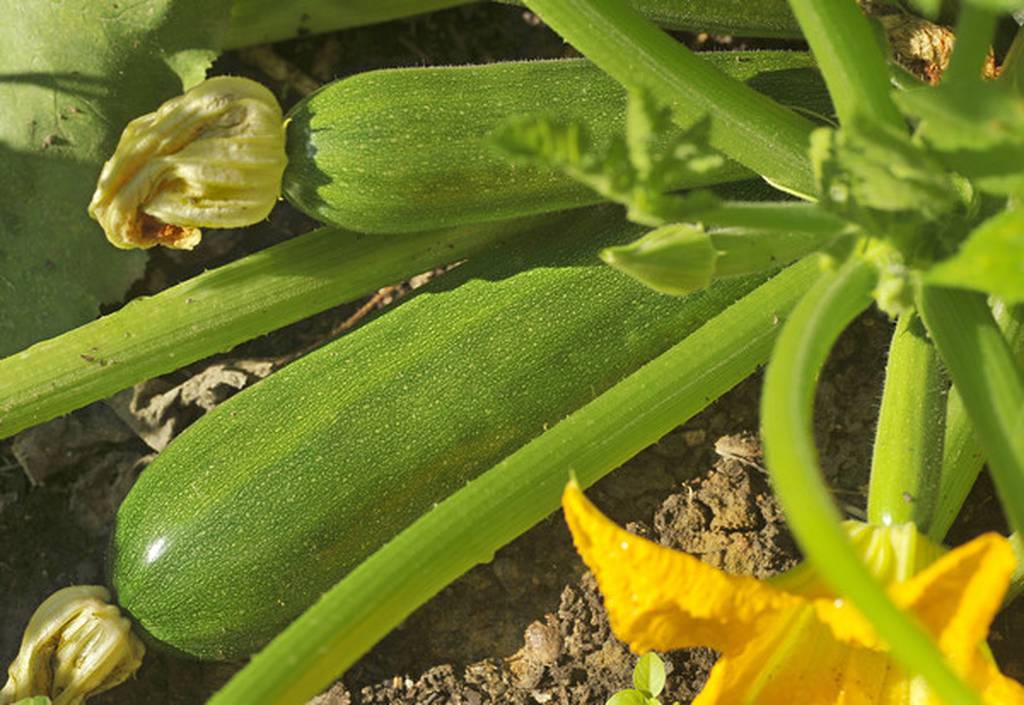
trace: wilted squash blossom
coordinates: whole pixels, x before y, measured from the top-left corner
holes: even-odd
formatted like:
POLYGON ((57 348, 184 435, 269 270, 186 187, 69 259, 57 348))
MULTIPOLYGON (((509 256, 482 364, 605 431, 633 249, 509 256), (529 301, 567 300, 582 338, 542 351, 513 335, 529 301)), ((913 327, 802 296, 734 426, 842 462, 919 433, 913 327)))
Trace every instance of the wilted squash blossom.
POLYGON ((148 248, 158 245, 189 250, 201 241, 201 227, 229 228, 250 225, 266 218, 280 195, 282 174, 286 165, 284 121, 280 107, 270 90, 251 80, 238 77, 215 77, 164 103, 158 110, 129 122, 112 157, 105 163, 88 213, 101 224, 110 242, 121 249, 148 248))
POLYGON ((101 586, 74 586, 59 590, 42 603, 33 615, 26 630, 18 655, 9 667, 7 683, 0 692, 0 705, 8 705, 34 696, 49 696, 54 705, 82 705, 87 698, 112 688, 129 678, 140 666, 145 650, 143 645, 131 630, 131 624, 110 601, 110 593, 101 586))
MULTIPOLYGON (((613 632, 638 653, 708 645, 722 654, 693 705, 944 705, 922 677, 905 673, 866 619, 849 603, 835 597, 810 566, 803 565, 771 582, 727 574, 689 556, 628 533, 603 516, 585 497, 575 483, 569 484, 562 499, 565 513, 577 550, 593 573, 603 594, 613 632)), ((871 572, 888 586, 890 597, 932 635, 952 669, 977 691, 984 705, 1024 705, 1024 686, 1000 672, 984 643, 988 628, 1003 599, 1016 560, 1006 538, 988 533, 947 553, 920 535, 912 524, 888 527, 849 523, 846 531, 871 572)))

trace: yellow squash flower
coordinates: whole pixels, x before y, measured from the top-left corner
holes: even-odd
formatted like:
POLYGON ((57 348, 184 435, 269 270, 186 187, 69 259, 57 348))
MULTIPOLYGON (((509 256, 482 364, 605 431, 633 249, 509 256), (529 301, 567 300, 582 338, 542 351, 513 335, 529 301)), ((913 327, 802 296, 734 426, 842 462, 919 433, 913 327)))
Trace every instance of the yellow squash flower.
MULTIPOLYGON (((852 605, 813 590, 790 590, 750 577, 729 575, 694 558, 630 534, 602 515, 572 482, 563 495, 563 508, 577 548, 602 589, 613 632, 638 653, 704 646, 717 650, 721 655, 695 705, 942 705, 923 679, 906 674, 892 659, 872 628, 852 605)), ((944 555, 908 579, 890 584, 889 593, 895 603, 912 613, 934 638, 954 670, 981 694, 986 705, 1024 705, 1024 687, 1000 673, 984 643, 988 628, 1003 598, 1016 560, 1005 538, 988 533, 944 555)))

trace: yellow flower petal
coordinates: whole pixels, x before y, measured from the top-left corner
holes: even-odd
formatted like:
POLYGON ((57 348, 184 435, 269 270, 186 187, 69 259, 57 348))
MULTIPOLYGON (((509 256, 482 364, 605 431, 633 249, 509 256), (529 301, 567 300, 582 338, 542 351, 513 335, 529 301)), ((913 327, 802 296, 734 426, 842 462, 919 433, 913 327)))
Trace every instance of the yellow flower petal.
POLYGON ((817 621, 814 611, 809 604, 752 639, 742 651, 723 655, 716 664, 703 691, 694 701, 692 705, 792 705, 797 702, 809 705, 873 705, 883 703, 904 704, 902 700, 889 701, 880 699, 893 677, 887 654, 863 649, 851 648, 834 640, 828 627, 817 621))
POLYGON ((613 631, 639 653, 654 650, 668 650, 703 645, 729 652, 742 647, 756 630, 757 621, 800 606, 806 602, 750 577, 729 575, 683 553, 666 548, 626 532, 604 516, 588 501, 575 483, 569 483, 562 498, 565 514, 578 551, 594 574, 603 593, 613 631))
POLYGON ((1006 539, 993 533, 980 536, 948 553, 909 581, 894 587, 891 592, 895 602, 911 611, 933 635, 941 648, 954 662, 971 659, 985 638, 992 620, 1000 607, 1016 562, 1012 549, 1006 539))
MULTIPOLYGON (((891 586, 890 595, 895 603, 911 612, 936 639, 941 649, 962 672, 975 658, 979 646, 984 640, 992 620, 1001 603, 1015 564, 1015 558, 1007 540, 996 534, 986 534, 943 555, 911 579, 891 586)), ((885 649, 867 619, 841 600, 817 599, 815 605, 819 620, 830 625, 837 640, 874 649, 885 649)))
MULTIPOLYGON (((750 578, 729 576, 691 557, 629 534, 605 518, 571 482, 562 498, 566 516, 578 550, 601 586, 614 633, 638 651, 708 645, 722 652, 705 687, 692 705, 790 705, 795 702, 811 705, 944 705, 921 677, 907 675, 897 666, 869 623, 850 604, 839 600, 788 593, 750 578)), ((1001 674, 982 644, 990 622, 1003 596, 1013 565, 1012 552, 1003 538, 989 534, 951 552, 907 581, 893 585, 890 592, 897 603, 913 612, 933 634, 959 674, 981 693, 986 705, 1024 705, 1024 687, 1001 674)), ((886 549, 877 570, 891 578, 918 570, 917 549, 931 550, 904 532, 892 535, 860 537, 886 549)), ((795 575, 792 584, 813 587, 811 576, 795 575)))

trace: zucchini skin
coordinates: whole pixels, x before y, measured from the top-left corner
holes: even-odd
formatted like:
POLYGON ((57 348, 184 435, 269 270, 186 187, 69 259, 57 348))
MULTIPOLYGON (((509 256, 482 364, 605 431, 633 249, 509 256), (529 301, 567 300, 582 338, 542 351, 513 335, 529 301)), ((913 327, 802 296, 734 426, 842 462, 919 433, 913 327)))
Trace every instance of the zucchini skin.
POLYGON ((462 266, 393 311, 288 366, 225 403, 185 430, 145 471, 120 507, 112 540, 110 580, 121 606, 152 640, 179 653, 205 659, 235 659, 256 651, 351 569, 434 504, 663 351, 761 282, 749 279, 728 280, 684 299, 658 295, 602 264, 595 255, 599 248, 635 239, 643 229, 623 221, 617 209, 608 206, 550 217, 550 224, 524 235, 509 247, 462 266))
MULTIPOLYGON (((564 174, 511 162, 487 144, 488 134, 511 118, 540 112, 587 124, 594 142, 600 146, 624 131, 626 96, 620 85, 586 60, 557 60, 456 67, 380 70, 357 75, 326 85, 293 108, 287 131, 288 166, 283 179, 283 193, 296 206, 317 220, 362 232, 387 233, 414 231, 511 218, 598 203, 601 197, 564 174)), ((796 52, 721 52, 706 55, 717 67, 785 103, 828 115, 831 111, 827 93, 809 54, 796 52)), ((734 162, 714 177, 677 184, 682 188, 751 177, 751 173, 734 162)), ((696 113, 688 117, 694 123, 703 116, 696 113)))

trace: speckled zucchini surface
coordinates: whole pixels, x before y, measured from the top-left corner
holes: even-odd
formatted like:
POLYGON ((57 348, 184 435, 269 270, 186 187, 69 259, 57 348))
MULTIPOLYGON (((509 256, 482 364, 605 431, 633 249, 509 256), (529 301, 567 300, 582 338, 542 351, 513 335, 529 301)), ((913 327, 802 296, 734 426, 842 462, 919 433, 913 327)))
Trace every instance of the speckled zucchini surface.
MULTIPOLYGON (((586 60, 564 60, 490 64, 478 66, 380 70, 361 74, 329 84, 292 109, 288 131, 288 164, 282 187, 289 200, 317 220, 364 232, 405 232, 510 218, 588 205, 600 200, 593 191, 560 173, 509 162, 488 145, 488 135, 511 118, 539 113, 585 122, 595 143, 603 144, 623 130, 626 100, 622 87, 586 60)), ((705 55, 718 68, 787 105, 821 115, 831 113, 828 96, 809 54, 797 52, 718 52, 705 55)), ((751 173, 734 163, 714 176, 715 182, 747 178, 751 173)), ((679 188, 706 185, 704 181, 679 182, 679 188)), ((703 116, 696 112, 687 118, 694 123, 703 116)))

